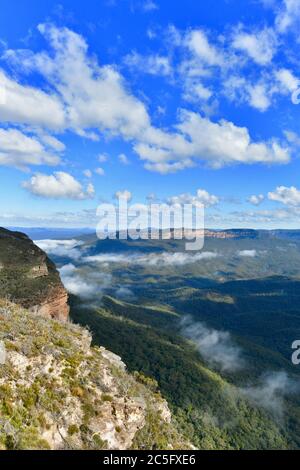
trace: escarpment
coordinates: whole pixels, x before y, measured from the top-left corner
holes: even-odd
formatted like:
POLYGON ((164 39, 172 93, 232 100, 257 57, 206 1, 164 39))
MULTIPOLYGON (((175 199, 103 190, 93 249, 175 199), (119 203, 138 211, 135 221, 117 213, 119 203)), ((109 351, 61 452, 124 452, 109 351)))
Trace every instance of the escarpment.
POLYGON ((91 334, 85 329, 69 322, 62 322, 36 315, 8 301, 0 299, 0 343, 2 350, 0 365, 0 449, 21 450, 112 449, 125 450, 130 448, 137 449, 162 449, 189 448, 171 421, 171 416, 167 403, 160 395, 154 382, 140 374, 130 375, 120 358, 105 349, 91 346, 91 334))
POLYGON ((190 448, 190 444, 182 437, 174 423, 167 403, 159 393, 156 382, 138 373, 130 375, 120 357, 101 347, 93 347, 91 334, 84 328, 67 321, 69 310, 67 303, 68 297, 55 266, 43 251, 39 248, 24 234, 0 229, 0 450, 24 450, 109 449, 113 450, 140 449, 175 449, 190 448))
POLYGON ((68 295, 62 283, 58 272, 54 264, 41 249, 34 244, 32 240, 23 233, 10 231, 0 227, 0 298, 6 298, 28 309, 37 314, 61 320, 66 320, 69 314, 68 295))

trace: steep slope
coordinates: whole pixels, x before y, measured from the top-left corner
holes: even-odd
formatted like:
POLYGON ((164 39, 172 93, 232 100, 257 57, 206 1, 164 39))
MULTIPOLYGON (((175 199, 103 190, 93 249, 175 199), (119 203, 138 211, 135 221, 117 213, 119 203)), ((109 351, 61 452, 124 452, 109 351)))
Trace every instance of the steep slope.
POLYGON ((8 298, 35 313, 48 317, 64 320, 68 319, 69 309, 67 302, 68 300, 68 295, 62 284, 57 270, 54 264, 41 249, 36 246, 26 235, 18 232, 12 232, 6 229, 0 228, 0 298, 8 298))
POLYGON ((163 449, 189 448, 187 441, 182 438, 173 424, 168 405, 157 390, 157 383, 139 373, 128 374, 121 358, 101 347, 91 347, 92 337, 87 330, 68 321, 67 295, 55 266, 41 250, 24 234, 0 229, 0 449, 126 449, 130 448, 163 449))
POLYGON ((0 371, 0 449, 102 449, 155 448, 188 448, 188 444, 182 440, 171 422, 171 415, 166 401, 155 391, 156 387, 154 382, 139 374, 134 377, 126 372, 125 367, 120 358, 103 348, 91 347, 91 336, 88 331, 78 326, 42 317, 25 310, 5 300, 0 302, 0 343, 2 347, 0 371))
MULTIPOLYGON (((249 375, 241 385, 235 384, 239 371, 235 374, 226 374, 210 367, 208 363, 202 358, 194 345, 180 335, 176 326, 178 319, 176 312, 163 305, 152 306, 140 304, 136 305, 108 297, 103 297, 102 306, 95 309, 79 305, 79 300, 71 297, 71 318, 83 325, 88 325, 92 332, 95 344, 101 344, 123 357, 130 370, 138 370, 158 381, 160 391, 167 400, 182 433, 199 449, 227 450, 238 449, 279 449, 298 448, 297 443, 286 432, 285 421, 265 408, 258 405, 250 399, 248 394, 243 392, 247 387, 253 370, 249 369, 249 375)), ((299 414, 294 413, 295 421, 299 414)))

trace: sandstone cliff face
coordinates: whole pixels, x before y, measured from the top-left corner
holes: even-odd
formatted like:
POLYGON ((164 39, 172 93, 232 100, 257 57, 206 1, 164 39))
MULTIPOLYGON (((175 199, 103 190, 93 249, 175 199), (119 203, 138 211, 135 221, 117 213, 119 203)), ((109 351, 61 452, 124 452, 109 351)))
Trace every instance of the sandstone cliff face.
POLYGON ((0 298, 8 298, 24 307, 28 308, 34 313, 47 317, 56 318, 63 321, 67 319, 69 314, 68 299, 68 295, 61 282, 59 274, 55 266, 43 251, 38 247, 24 234, 0 228, 0 298))
POLYGON ((155 448, 159 449, 188 448, 188 444, 182 439, 171 421, 171 415, 167 404, 157 391, 144 385, 142 377, 127 374, 125 366, 119 357, 103 348, 91 347, 91 336, 88 331, 76 325, 38 316, 11 303, 0 300, 0 343, 5 350, 0 365, 0 449, 104 449, 155 448))
POLYGON ((63 286, 59 285, 49 290, 46 298, 40 303, 28 308, 31 312, 45 317, 57 319, 61 321, 66 321, 68 317, 69 313, 68 299, 68 295, 66 291, 63 286))

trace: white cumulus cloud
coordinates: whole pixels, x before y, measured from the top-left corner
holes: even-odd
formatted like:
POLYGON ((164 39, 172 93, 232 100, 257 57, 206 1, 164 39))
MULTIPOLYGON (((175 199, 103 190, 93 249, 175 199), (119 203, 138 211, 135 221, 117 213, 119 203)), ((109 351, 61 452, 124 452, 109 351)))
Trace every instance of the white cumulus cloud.
POLYGON ((129 165, 130 163, 130 162, 127 156, 123 153, 119 155, 118 158, 118 159, 120 162, 121 163, 125 165, 129 165))
POLYGON ((64 128, 65 122, 65 110, 57 94, 48 94, 41 90, 32 87, 21 85, 10 78, 0 69, 0 88, 5 89, 5 100, 0 101, 0 121, 4 122, 21 123, 38 126, 45 127, 56 130, 64 128))
POLYGON ((300 204, 300 190, 293 186, 290 187, 280 186, 275 189, 275 191, 271 192, 268 193, 268 198, 273 201, 277 201, 289 206, 299 206, 300 204))
MULTIPOLYGON (((179 122, 168 129, 161 129, 152 125, 146 105, 132 93, 120 72, 113 66, 99 64, 97 60, 89 54, 88 45, 82 36, 66 28, 59 28, 51 24, 39 25, 39 30, 48 42, 52 50, 34 53, 30 51, 7 51, 6 55, 10 61, 27 72, 40 72, 52 90, 47 96, 56 103, 58 95, 63 106, 58 107, 62 114, 59 125, 80 135, 97 140, 103 132, 132 142, 135 151, 143 161, 146 169, 163 173, 169 173, 192 167, 199 162, 203 162, 215 169, 238 163, 248 164, 252 163, 281 164, 290 161, 290 150, 275 140, 255 142, 251 139, 248 129, 225 120, 214 122, 195 112, 182 110, 179 115, 179 122)), ((213 44, 203 30, 197 29, 188 32, 178 39, 192 57, 186 61, 186 67, 182 66, 182 74, 188 74, 200 99, 209 99, 211 91, 200 81, 192 79, 198 77, 203 67, 206 74, 206 67, 228 67, 231 61, 220 47, 213 44)), ((253 88, 251 100, 256 109, 265 110, 268 105, 268 96, 260 85, 253 88)), ((27 115, 22 114, 17 121, 21 124, 28 124, 27 115)), ((159 60, 160 66, 166 70, 167 62, 159 60)), ((31 90, 26 89, 24 93, 31 95, 31 90)))
POLYGON ((258 206, 263 202, 265 198, 263 194, 258 194, 260 195, 252 195, 246 200, 250 203, 255 206, 258 206))
POLYGON ((169 76, 172 72, 172 67, 168 57, 155 54, 155 55, 144 56, 135 52, 133 52, 125 57, 124 60, 125 64, 130 68, 134 70, 137 70, 142 73, 146 73, 152 75, 169 76))
POLYGON ((100 167, 99 167, 95 169, 95 173, 99 175, 99 176, 103 176, 105 173, 104 169, 100 167))
POLYGON ((298 0, 283 0, 280 4, 280 8, 277 8, 277 12, 276 21, 275 20, 277 30, 281 33, 285 33, 291 30, 295 25, 299 24, 300 16, 300 4, 298 0))
POLYGON ((30 192, 35 195, 46 198, 63 199, 71 199, 80 200, 94 197, 94 187, 90 183, 84 191, 82 184, 71 175, 64 172, 56 172, 52 175, 48 175, 39 173, 31 177, 30 180, 23 182, 23 187, 30 192))
POLYGON ((259 31, 249 33, 242 31, 237 32, 234 37, 233 42, 233 47, 244 52, 259 65, 265 65, 270 63, 276 51, 277 41, 276 36, 273 30, 269 28, 264 29, 259 31))
POLYGON ((224 57, 220 52, 214 45, 210 43, 206 33, 202 30, 198 29, 194 29, 188 33, 185 39, 185 43, 192 53, 205 64, 211 66, 224 65, 224 57))
POLYGON ((168 199, 168 203, 171 204, 195 204, 193 205, 201 204, 205 206, 206 207, 210 207, 215 205, 219 203, 219 198, 215 195, 211 194, 207 191, 203 189, 199 189, 196 191, 196 195, 186 194, 188 193, 177 195, 179 196, 173 196, 168 199))
POLYGON ((126 190, 119 190, 121 191, 117 191, 114 196, 117 199, 124 199, 128 201, 130 201, 132 198, 132 193, 130 191, 126 190))
POLYGON ((0 165, 11 166, 22 169, 26 169, 30 165, 56 165, 60 163, 60 157, 56 153, 46 149, 44 145, 35 137, 26 135, 22 132, 16 129, 0 129, 0 165))

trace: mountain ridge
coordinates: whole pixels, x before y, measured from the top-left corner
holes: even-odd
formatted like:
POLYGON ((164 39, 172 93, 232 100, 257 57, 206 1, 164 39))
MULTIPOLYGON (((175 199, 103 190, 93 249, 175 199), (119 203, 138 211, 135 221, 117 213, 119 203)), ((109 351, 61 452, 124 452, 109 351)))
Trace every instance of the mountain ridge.
POLYGON ((43 251, 33 243, 31 239, 25 234, 20 232, 12 232, 4 228, 0 228, 0 290, 2 298, 6 296, 15 302, 37 314, 66 321, 69 314, 68 295, 62 283, 58 272, 55 265, 43 251))

